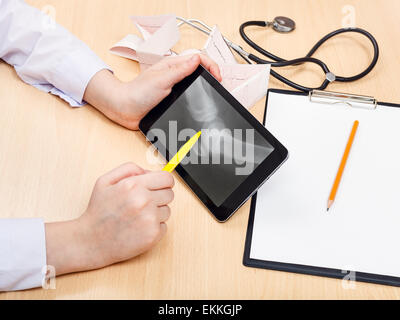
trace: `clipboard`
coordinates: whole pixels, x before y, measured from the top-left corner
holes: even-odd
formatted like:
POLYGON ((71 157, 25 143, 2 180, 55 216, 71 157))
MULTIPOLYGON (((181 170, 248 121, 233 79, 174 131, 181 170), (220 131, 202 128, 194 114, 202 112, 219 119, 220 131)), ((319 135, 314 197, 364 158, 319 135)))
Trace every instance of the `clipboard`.
MULTIPOLYGON (((284 262, 277 259, 265 259, 256 257, 251 255, 253 243, 255 223, 255 217, 257 209, 257 198, 265 187, 264 185, 252 198, 243 259, 244 266, 287 272, 297 273, 332 278, 358 281, 400 287, 400 274, 395 276, 380 273, 352 270, 348 268, 338 268, 316 264, 298 263, 290 261, 290 254, 284 262)), ((378 107, 400 108, 398 104, 390 103, 379 103, 372 97, 354 95, 331 92, 312 92, 308 95, 305 93, 294 91, 274 89, 268 91, 263 123, 265 124, 268 117, 268 106, 271 94, 297 96, 308 99, 310 103, 316 102, 328 105, 343 104, 353 108, 361 108, 373 110, 378 107)), ((398 242, 393 244, 392 256, 397 255, 398 242)), ((328 195, 326 192, 326 198, 323 199, 325 206, 328 195)), ((280 139, 279 133, 271 131, 280 139)), ((274 178, 279 179, 279 171, 274 178)), ((289 162, 290 158, 290 146, 287 146, 289 150, 289 162)), ((330 184, 334 182, 331 178, 330 184)), ((284 144, 286 140, 281 140, 284 144)), ((271 248, 275 244, 270 244, 271 248)), ((400 118, 400 109, 399 110, 399 120, 400 118)), ((340 151, 338 156, 341 156, 340 151)), ((333 169, 337 170, 337 167, 333 169)))

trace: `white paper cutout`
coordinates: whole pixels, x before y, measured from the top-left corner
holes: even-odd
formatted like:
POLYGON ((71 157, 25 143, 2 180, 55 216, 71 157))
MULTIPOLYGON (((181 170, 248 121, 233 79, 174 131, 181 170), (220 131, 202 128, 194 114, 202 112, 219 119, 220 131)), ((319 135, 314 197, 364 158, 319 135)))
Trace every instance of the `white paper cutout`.
MULTIPOLYGON (((224 40, 222 35, 217 27, 214 27, 202 51, 195 49, 190 49, 183 52, 180 55, 190 54, 202 52, 207 55, 219 65, 221 73, 223 79, 221 83, 244 107, 251 108, 254 104, 265 96, 267 92, 270 72, 270 65, 257 65, 239 64, 236 59, 231 50, 224 40)), ((162 15, 160 16, 135 16, 131 18, 135 25, 141 33, 143 38, 133 35, 128 35, 110 49, 111 53, 139 62, 142 70, 158 62, 165 57, 176 55, 171 50, 174 45, 180 40, 180 34, 175 15, 162 15)))

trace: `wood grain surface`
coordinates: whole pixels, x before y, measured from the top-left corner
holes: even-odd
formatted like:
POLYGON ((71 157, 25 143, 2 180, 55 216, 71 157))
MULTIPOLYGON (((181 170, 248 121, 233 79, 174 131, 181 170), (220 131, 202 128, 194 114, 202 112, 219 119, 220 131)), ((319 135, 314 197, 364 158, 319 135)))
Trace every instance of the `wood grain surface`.
MULTIPOLYGON (((340 280, 243 267, 242 260, 250 203, 245 204, 226 224, 218 224, 186 186, 178 179, 175 189, 176 196, 172 208, 173 212, 167 236, 151 251, 132 260, 95 271, 57 277, 56 290, 33 289, 28 291, 0 294, 0 299, 330 299, 400 299, 400 289, 357 282, 355 289, 344 289, 340 280)), ((10 65, 0 62, 0 101, 1 107, 0 128, 0 218, 42 217, 47 221, 59 221, 78 217, 85 209, 96 178, 120 164, 131 161, 150 169, 161 169, 147 163, 145 153, 148 146, 141 134, 127 130, 113 123, 91 107, 72 109, 63 101, 23 83, 10 65)), ((250 28, 249 33, 256 41, 273 52, 286 58, 302 57, 325 34, 341 27, 346 15, 346 6, 353 6, 357 26, 367 29, 376 36, 381 48, 381 57, 375 70, 365 78, 354 83, 330 85, 329 90, 372 95, 382 101, 400 102, 400 87, 397 80, 400 70, 400 1, 394 0, 319 0, 164 0, 29 0, 30 4, 41 9, 49 5, 55 8, 56 20, 85 42, 103 59, 109 64, 120 79, 127 81, 134 78, 139 72, 137 63, 110 54, 108 49, 127 34, 137 32, 129 19, 129 15, 154 15, 168 13, 200 19, 211 25, 217 24, 227 37, 249 49, 240 38, 238 30, 240 24, 247 20, 270 20, 279 15, 289 16, 297 22, 297 31, 286 35, 263 29, 250 28)), ((343 35, 325 44, 315 55, 325 60, 335 74, 350 75, 362 70, 372 57, 371 45, 359 35, 343 35)), ((324 76, 318 68, 306 65, 281 71, 290 78, 308 85, 318 85, 324 76)), ((185 27, 176 51, 202 47, 206 39, 204 35, 185 27)), ((251 112, 261 121, 265 102, 261 100, 251 112)), ((282 84, 272 79, 269 87, 285 88, 282 84)))

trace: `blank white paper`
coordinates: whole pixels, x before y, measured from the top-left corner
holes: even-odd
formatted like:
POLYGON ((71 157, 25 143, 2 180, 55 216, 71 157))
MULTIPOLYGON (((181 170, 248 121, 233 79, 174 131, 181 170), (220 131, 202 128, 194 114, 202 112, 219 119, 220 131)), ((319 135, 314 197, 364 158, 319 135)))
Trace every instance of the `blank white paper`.
POLYGON ((306 96, 289 95, 270 92, 267 111, 266 128, 289 149, 289 159, 283 165, 258 192, 250 257, 254 259, 362 272, 400 277, 400 254, 398 248, 400 241, 400 109, 380 106, 375 110, 356 109, 342 104, 332 105, 311 103, 306 96), (327 200, 355 119, 360 123, 335 201, 329 212, 326 211, 327 200))

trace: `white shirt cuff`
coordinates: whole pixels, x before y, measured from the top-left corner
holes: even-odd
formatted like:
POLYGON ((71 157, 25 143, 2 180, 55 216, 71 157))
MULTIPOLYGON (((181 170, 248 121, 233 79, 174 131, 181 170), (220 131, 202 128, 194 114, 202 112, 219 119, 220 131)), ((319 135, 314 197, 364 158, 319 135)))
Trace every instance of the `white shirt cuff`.
POLYGON ((42 219, 0 219, 0 291, 11 291, 28 289, 41 286, 45 276, 46 256, 45 227, 42 219))
POLYGON ((83 44, 81 49, 76 50, 68 54, 53 70, 51 82, 55 88, 49 92, 58 95, 65 100, 70 103, 71 106, 81 106, 84 104, 83 97, 88 84, 95 74, 104 69, 111 70, 95 53, 83 44))

